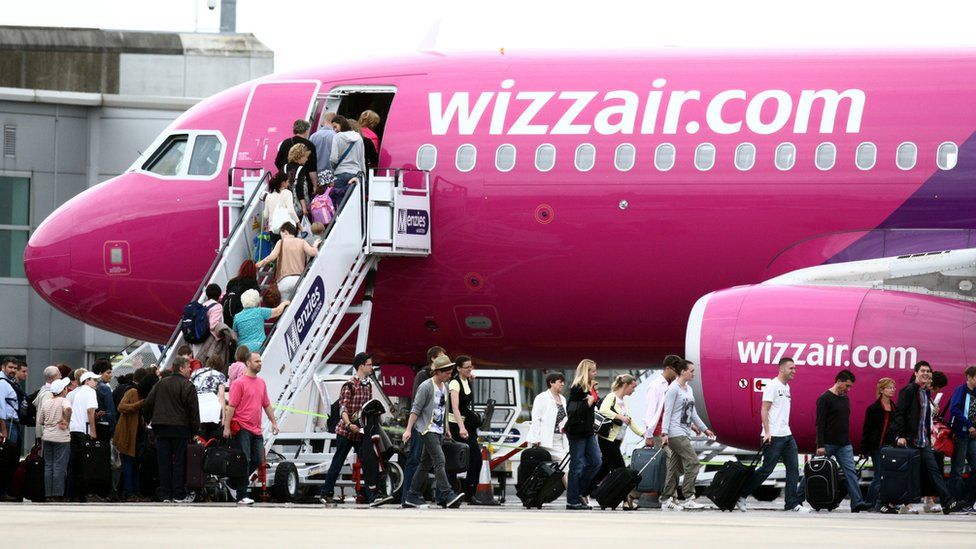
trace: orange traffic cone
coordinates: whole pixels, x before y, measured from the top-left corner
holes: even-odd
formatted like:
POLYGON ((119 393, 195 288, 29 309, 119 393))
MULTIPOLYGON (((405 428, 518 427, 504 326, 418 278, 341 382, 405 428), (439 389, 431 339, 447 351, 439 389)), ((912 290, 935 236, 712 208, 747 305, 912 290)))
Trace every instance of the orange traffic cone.
POLYGON ((482 447, 482 465, 479 477, 479 482, 472 500, 472 504, 481 505, 496 506, 501 504, 494 498, 492 484, 490 459, 487 448, 482 447))

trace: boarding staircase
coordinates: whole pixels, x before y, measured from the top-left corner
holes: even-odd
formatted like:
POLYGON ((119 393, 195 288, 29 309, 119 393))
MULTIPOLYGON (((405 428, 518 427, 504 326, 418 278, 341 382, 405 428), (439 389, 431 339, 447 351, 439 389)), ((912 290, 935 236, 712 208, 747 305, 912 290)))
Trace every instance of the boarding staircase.
MULTIPOLYGON (((371 171, 367 183, 353 181, 319 245, 317 256, 309 260, 288 307, 271 327, 262 350, 262 372, 281 432, 275 435, 265 421, 264 441, 269 460, 290 465, 281 468, 288 482, 306 482, 309 476, 321 474, 328 467, 331 443, 335 436, 322 428, 331 403, 326 381, 351 370, 349 364, 338 364, 333 360, 355 333, 355 353, 366 350, 372 304, 373 279, 379 260, 385 257, 428 257, 431 251, 430 172, 410 169, 379 169, 371 171)), ((214 283, 224 289, 243 261, 253 257, 255 237, 261 232, 268 173, 230 170, 228 199, 220 201, 220 244, 216 258, 193 298, 203 303, 205 286, 214 283)), ((159 365, 169 368, 178 348, 185 343, 178 327, 171 337, 159 365)), ((275 465, 266 474, 279 481, 275 465)))

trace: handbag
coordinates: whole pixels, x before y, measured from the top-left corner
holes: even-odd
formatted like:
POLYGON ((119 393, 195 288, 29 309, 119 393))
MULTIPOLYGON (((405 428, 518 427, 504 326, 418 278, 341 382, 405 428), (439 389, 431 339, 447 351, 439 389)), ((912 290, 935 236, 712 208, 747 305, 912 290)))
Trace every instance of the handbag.
POLYGON ((272 213, 269 223, 269 230, 275 233, 279 233, 281 226, 288 222, 292 221, 287 209, 283 203, 279 203, 275 210, 272 213))
POLYGON ((594 414, 594 431, 597 435, 605 438, 609 436, 613 426, 613 421, 597 411, 594 414))

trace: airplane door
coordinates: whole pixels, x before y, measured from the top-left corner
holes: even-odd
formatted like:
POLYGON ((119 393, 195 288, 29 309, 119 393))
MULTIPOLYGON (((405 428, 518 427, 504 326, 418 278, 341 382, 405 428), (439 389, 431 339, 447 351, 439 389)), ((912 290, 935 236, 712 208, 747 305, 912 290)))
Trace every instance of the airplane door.
POLYGON ((260 83, 253 87, 245 107, 233 158, 235 167, 250 170, 262 169, 269 170, 274 169, 274 159, 280 142, 292 135, 292 123, 298 119, 307 119, 321 84, 319 81, 304 80, 260 83))

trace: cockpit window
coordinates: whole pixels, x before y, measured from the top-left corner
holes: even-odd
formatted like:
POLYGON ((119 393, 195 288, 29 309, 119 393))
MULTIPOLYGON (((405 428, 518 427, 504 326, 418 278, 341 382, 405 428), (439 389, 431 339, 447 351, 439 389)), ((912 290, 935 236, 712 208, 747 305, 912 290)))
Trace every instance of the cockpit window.
POLYGON ((164 176, 175 176, 178 172, 185 153, 188 141, 188 135, 174 135, 166 140, 149 159, 143 167, 147 171, 164 176))
POLYGON ((188 175, 193 176, 207 176, 212 175, 218 171, 222 145, 220 141, 216 136, 210 135, 198 135, 194 142, 188 171, 188 175))

